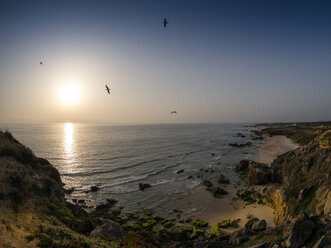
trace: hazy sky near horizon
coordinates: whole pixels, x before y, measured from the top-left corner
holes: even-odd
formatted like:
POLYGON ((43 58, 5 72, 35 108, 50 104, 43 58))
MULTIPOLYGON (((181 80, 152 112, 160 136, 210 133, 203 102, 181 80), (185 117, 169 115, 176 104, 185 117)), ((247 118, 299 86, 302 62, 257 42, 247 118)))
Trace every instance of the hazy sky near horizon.
POLYGON ((315 121, 331 119, 331 1, 288 1, 252 0, 160 1, 156 0, 126 1, 77 0, 55 1, 29 1, 1 0, 0 8, 0 122, 73 122, 118 123, 245 122, 315 121), (59 91, 67 85, 73 85, 78 92, 78 101, 71 105, 60 100, 59 91), (106 83, 112 88, 109 96, 104 89, 106 83), (162 23, 164 16, 169 21, 165 30, 162 23), (175 109, 179 114, 168 114, 175 109))

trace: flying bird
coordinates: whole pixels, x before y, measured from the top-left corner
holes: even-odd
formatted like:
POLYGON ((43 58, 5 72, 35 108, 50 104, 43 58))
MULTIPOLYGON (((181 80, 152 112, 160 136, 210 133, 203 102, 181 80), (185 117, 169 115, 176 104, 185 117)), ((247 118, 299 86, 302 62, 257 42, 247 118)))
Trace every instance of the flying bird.
POLYGON ((110 88, 106 85, 105 84, 106 90, 108 93, 109 95, 110 93, 110 88))
POLYGON ((40 61, 40 65, 43 65, 43 62, 40 61))
POLYGON ((163 23, 165 29, 168 23, 166 18, 164 18, 163 23))
POLYGON ((177 111, 171 111, 170 114, 177 114, 177 111))

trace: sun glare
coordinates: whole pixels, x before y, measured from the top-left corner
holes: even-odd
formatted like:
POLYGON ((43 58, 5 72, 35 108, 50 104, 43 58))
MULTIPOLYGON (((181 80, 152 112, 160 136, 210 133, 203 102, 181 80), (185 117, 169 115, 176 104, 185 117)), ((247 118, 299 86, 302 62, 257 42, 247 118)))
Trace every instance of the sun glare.
POLYGON ((76 103, 78 100, 79 96, 79 92, 77 88, 73 85, 64 85, 60 90, 59 95, 61 103, 68 105, 72 105, 76 103))

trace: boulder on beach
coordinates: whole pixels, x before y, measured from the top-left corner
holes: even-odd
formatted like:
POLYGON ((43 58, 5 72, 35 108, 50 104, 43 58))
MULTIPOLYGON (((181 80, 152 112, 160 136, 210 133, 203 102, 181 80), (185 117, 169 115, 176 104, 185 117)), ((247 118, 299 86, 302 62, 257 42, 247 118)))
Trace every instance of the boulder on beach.
POLYGON ((231 233, 229 237, 229 244, 238 245, 248 240, 249 238, 249 234, 248 236, 249 231, 245 228, 244 228, 237 231, 231 233))
POLYGON ((223 189, 219 187, 216 187, 208 189, 212 194, 215 198, 222 198, 222 196, 228 194, 228 192, 223 189))
POLYGON ((263 231, 265 230, 267 225, 265 220, 259 220, 254 223, 253 224, 251 229, 253 230, 251 231, 257 231, 255 232, 263 231))
POLYGON ((229 179, 222 174, 220 174, 218 181, 219 184, 229 184, 230 183, 229 179))
POLYGON ((259 219, 257 218, 252 218, 248 220, 248 221, 245 225, 246 228, 250 230, 252 230, 252 228, 253 224, 259 221, 259 219))
POLYGON ((209 188, 213 186, 213 185, 210 181, 206 180, 204 180, 203 185, 209 188))

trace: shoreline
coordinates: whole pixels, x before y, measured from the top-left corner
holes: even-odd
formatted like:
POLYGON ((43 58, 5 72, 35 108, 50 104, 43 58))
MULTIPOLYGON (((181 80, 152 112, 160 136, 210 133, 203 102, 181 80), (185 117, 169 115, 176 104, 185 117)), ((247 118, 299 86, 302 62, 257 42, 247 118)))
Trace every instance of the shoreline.
MULTIPOLYGON (((189 217, 198 218, 207 221, 211 227, 219 222, 230 219, 233 220, 240 218, 239 227, 237 228, 227 228, 222 230, 226 232, 231 232, 243 227, 248 220, 247 216, 248 214, 259 219, 264 219, 269 227, 275 227, 275 224, 273 220, 274 214, 273 216, 274 209, 268 206, 255 203, 249 205, 239 199, 233 200, 237 197, 236 194, 237 190, 242 189, 248 189, 261 190, 268 186, 247 185, 242 182, 245 185, 238 186, 231 182, 231 184, 223 184, 219 186, 223 188, 229 193, 220 199, 214 198, 205 188, 201 188, 184 199, 184 202, 208 202, 207 206, 202 212, 184 215, 184 217, 189 217)), ((271 137, 266 137, 266 143, 260 145, 260 150, 255 161, 259 162, 269 164, 279 155, 295 149, 299 146, 290 139, 284 136, 275 136, 271 137)))
POLYGON ((260 150, 257 156, 256 161, 257 162, 264 163, 268 165, 270 165, 277 156, 293 150, 294 150, 300 146, 293 141, 285 136, 279 135, 280 136, 275 136, 269 137, 271 136, 264 137, 266 142, 266 143, 260 145, 260 150))

